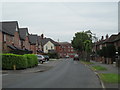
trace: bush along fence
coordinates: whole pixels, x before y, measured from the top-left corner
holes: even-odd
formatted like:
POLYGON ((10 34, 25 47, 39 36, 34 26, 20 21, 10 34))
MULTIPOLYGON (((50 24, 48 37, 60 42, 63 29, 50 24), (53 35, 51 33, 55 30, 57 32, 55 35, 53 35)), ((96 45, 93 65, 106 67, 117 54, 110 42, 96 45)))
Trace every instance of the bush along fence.
POLYGON ((38 64, 37 56, 33 54, 18 55, 15 54, 1 54, 2 56, 2 69, 12 70, 12 69, 16 70, 14 69, 25 69, 31 67, 37 66, 38 64))

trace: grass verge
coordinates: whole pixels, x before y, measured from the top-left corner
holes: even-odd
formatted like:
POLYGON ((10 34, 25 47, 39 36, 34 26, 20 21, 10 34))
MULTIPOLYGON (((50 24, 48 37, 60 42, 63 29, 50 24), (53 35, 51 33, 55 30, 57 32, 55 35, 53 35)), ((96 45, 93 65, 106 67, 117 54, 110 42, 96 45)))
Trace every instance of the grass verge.
POLYGON ((102 81, 106 83, 120 83, 120 74, 108 73, 100 73, 99 75, 102 81))
POLYGON ((106 68, 98 65, 99 66, 92 66, 91 68, 94 70, 99 70, 97 71, 102 70, 108 70, 106 68))

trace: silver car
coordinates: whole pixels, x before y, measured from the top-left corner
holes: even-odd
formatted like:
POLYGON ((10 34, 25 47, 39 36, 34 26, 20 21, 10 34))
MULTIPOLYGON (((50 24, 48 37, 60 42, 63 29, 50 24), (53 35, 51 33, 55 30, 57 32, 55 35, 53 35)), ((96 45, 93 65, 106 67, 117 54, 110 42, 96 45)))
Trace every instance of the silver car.
POLYGON ((38 59, 38 62, 42 64, 43 64, 44 61, 45 63, 45 59, 43 55, 37 55, 38 59))

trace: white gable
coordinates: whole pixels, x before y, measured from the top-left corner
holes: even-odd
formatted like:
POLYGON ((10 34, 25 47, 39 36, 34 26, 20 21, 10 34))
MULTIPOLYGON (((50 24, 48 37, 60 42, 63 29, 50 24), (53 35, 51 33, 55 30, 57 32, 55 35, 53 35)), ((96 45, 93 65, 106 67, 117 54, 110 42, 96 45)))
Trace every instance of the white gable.
POLYGON ((54 44, 52 42, 48 41, 43 47, 44 51, 44 53, 48 53, 48 50, 54 50, 55 48, 54 44))

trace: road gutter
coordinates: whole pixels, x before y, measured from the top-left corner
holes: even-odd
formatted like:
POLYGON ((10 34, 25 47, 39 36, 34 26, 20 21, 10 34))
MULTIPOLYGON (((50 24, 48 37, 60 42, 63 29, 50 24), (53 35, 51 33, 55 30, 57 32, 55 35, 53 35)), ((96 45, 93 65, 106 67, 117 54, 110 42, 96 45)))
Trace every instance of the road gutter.
POLYGON ((81 63, 83 64, 95 73, 98 78, 99 78, 100 82, 101 85, 104 90, 105 86, 103 82, 100 78, 99 74, 88 65, 82 62, 81 63))

